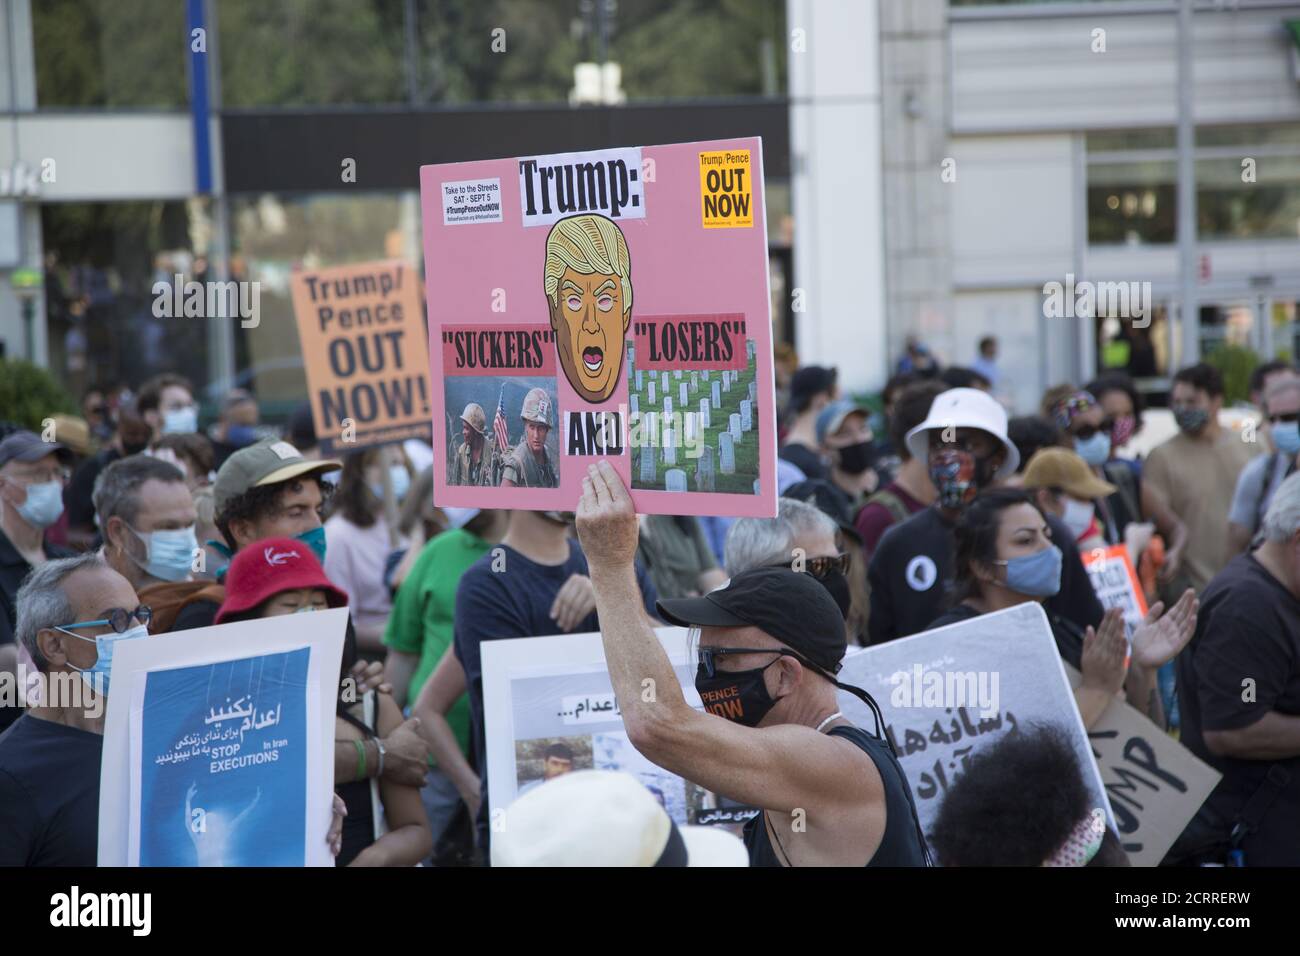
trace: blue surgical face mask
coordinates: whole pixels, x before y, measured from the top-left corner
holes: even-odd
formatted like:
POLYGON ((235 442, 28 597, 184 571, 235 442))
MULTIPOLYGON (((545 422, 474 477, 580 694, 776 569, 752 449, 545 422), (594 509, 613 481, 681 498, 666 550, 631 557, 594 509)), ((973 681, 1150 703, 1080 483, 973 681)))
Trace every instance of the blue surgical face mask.
MULTIPOLYGON (((410 477, 405 467, 401 465, 395 464, 390 467, 390 477, 395 501, 402 502, 409 491, 410 485, 410 477)), ((369 486, 374 496, 382 501, 384 497, 382 483, 377 483, 369 486)))
POLYGON ((306 543, 316 555, 322 565, 325 559, 327 543, 325 530, 323 526, 319 526, 310 530, 297 535, 295 539, 306 543))
POLYGON ((1099 430, 1087 439, 1075 439, 1075 451, 1089 466, 1098 467, 1103 465, 1109 460, 1111 449, 1111 438, 1109 434, 1099 430))
POLYGON ((191 405, 186 407, 163 412, 163 420, 162 433, 167 434, 184 434, 196 432, 198 423, 197 414, 197 408, 191 405))
POLYGON ((81 669, 69 664, 73 669, 79 671, 85 684, 102 696, 108 696, 114 644, 122 641, 148 637, 147 625, 140 624, 120 634, 111 632, 90 638, 62 628, 55 628, 80 640, 92 641, 96 644, 97 660, 91 668, 81 669), (95 675, 102 675, 102 680, 97 687, 95 675))
POLYGON ((28 485, 26 489, 26 500, 16 509, 25 522, 34 528, 44 529, 56 523, 64 510, 62 494, 63 490, 62 482, 51 481, 38 484, 28 485))
POLYGON ((1056 595, 1060 588, 1060 580, 1063 561, 1061 552, 1054 546, 1049 546, 1033 554, 994 563, 1007 565, 1007 572, 1005 586, 1010 590, 1030 597, 1045 598, 1056 595))
POLYGON ((132 560, 151 576, 170 582, 185 581, 191 573, 193 561, 198 545, 194 526, 177 530, 157 530, 144 535, 128 525, 128 529, 146 545, 146 562, 142 563, 132 555, 132 560))
POLYGON ((1288 456, 1300 453, 1300 422, 1280 422, 1271 426, 1273 439, 1279 451, 1288 456))

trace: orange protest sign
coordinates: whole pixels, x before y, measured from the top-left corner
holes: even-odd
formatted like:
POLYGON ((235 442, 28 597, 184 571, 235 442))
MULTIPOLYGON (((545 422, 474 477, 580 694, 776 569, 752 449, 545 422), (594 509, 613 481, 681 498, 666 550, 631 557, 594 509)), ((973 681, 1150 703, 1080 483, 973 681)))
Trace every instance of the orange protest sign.
POLYGON ((420 276, 407 262, 381 261, 296 272, 290 282, 317 436, 324 454, 335 454, 431 434, 427 343, 420 296, 420 276))
POLYGON ((1128 634, 1141 623, 1148 611, 1143 592, 1125 546, 1121 544, 1103 548, 1095 548, 1081 555, 1097 596, 1104 608, 1118 607, 1122 609, 1128 634))

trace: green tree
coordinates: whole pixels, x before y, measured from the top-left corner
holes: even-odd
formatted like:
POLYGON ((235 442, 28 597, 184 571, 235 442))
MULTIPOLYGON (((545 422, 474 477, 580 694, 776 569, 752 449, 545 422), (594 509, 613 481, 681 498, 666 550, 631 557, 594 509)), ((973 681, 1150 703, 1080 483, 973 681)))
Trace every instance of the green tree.
POLYGON ((63 413, 78 414, 75 403, 51 372, 25 360, 11 359, 0 359, 0 421, 12 422, 39 433, 42 429, 43 420, 55 414, 63 413))

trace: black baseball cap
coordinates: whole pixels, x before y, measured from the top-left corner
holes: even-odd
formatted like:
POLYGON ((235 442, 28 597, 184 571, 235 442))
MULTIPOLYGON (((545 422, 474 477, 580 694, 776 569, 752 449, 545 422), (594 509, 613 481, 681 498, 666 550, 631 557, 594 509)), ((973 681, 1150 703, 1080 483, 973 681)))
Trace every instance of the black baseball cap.
POLYGON ((839 671, 847 646, 844 619, 836 603, 824 586, 811 575, 784 567, 760 567, 740 573, 723 586, 701 597, 657 600, 656 605, 662 619, 678 626, 756 627, 787 646, 807 662, 831 677, 839 671))
POLYGON ((801 412, 808 408, 813 397, 819 394, 832 391, 837 382, 837 371, 834 367, 804 366, 794 371, 790 383, 790 402, 795 412, 801 412))

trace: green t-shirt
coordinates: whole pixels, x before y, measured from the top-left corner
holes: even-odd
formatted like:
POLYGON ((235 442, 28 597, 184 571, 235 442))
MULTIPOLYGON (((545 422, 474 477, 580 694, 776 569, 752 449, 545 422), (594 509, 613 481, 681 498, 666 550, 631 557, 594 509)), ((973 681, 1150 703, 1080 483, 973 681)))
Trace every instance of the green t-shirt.
MULTIPOLYGON (((462 529, 454 529, 435 536, 425 547, 398 591, 383 639, 385 645, 397 651, 420 655, 410 683, 407 698, 409 704, 414 704, 424 683, 452 644, 456 594, 461 577, 470 566, 490 549, 490 543, 462 529)), ((468 700, 463 694, 452 706, 446 717, 463 752, 468 753, 470 715, 468 700)))

